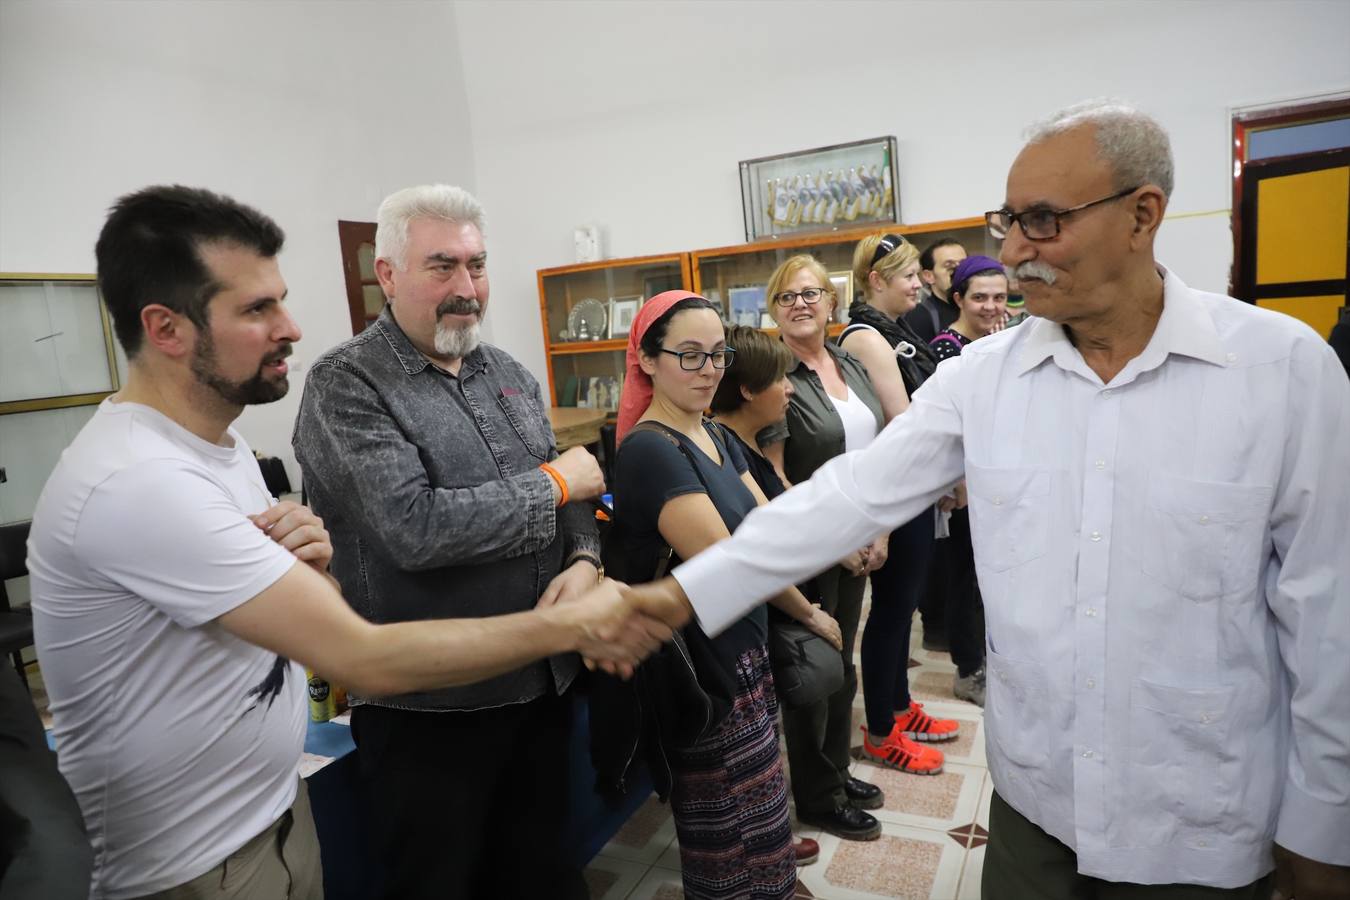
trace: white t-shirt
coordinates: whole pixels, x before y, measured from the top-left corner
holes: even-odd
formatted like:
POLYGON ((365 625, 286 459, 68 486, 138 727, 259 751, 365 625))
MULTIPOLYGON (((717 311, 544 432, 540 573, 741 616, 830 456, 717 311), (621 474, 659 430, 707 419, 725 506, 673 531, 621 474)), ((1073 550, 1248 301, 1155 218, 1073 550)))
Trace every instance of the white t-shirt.
POLYGON ((850 390, 846 399, 842 400, 827 394, 841 418, 845 434, 845 453, 863 449, 874 440, 878 432, 876 417, 864 401, 854 391, 850 390))
POLYGON ((93 897, 115 900, 168 889, 210 870, 273 822, 293 802, 307 716, 304 670, 228 633, 213 620, 260 593, 296 564, 296 559, 246 519, 273 502, 249 447, 231 428, 222 447, 203 441, 150 407, 105 400, 61 458, 38 500, 28 547, 36 644, 51 705, 59 766, 78 798, 95 854, 93 897))

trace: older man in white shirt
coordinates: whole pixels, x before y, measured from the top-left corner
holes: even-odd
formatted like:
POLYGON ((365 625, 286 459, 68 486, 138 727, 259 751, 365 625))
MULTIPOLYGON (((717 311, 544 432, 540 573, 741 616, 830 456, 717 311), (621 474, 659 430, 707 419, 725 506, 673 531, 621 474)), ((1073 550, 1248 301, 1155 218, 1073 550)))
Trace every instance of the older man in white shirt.
POLYGON ((983 887, 985 898, 1270 897, 1271 883, 1299 900, 1350 896, 1350 612, 1350 384, 1325 342, 1300 322, 1223 296, 1194 290, 1154 260, 1153 247, 1173 183, 1168 137, 1152 119, 1119 104, 1093 103, 1066 110, 1035 130, 1009 173, 1005 207, 987 216, 1035 320, 974 344, 940 370, 867 450, 837 458, 664 581, 632 592, 646 604, 667 604, 672 622, 692 612, 714 634, 754 604, 921 511, 964 475, 968 481, 975 554, 988 622, 988 758, 995 789, 983 887))

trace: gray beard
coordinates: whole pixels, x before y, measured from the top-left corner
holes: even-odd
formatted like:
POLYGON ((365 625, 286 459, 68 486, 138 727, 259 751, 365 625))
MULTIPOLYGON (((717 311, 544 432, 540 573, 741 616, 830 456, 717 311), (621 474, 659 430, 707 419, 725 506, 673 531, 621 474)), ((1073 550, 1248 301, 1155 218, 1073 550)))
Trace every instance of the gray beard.
POLYGON ((438 322, 434 336, 434 346, 437 353, 442 356, 454 359, 462 359, 478 347, 480 340, 480 324, 476 322, 464 327, 453 327, 438 322))

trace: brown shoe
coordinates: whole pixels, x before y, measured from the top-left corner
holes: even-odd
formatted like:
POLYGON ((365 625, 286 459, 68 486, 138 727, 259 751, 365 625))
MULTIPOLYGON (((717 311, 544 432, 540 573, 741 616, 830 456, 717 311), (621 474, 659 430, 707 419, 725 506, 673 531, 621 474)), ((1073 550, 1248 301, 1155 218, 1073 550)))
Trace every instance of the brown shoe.
POLYGON ((818 842, 808 838, 802 838, 793 841, 793 849, 797 866, 805 866, 813 863, 818 859, 820 850, 818 842))

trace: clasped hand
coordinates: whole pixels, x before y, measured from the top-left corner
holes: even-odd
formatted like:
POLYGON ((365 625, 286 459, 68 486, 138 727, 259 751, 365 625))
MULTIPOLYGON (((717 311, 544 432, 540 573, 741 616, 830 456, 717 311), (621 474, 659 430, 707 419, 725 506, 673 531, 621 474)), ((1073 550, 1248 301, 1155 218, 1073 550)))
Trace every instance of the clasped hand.
POLYGON ((672 637, 674 629, 686 623, 690 617, 689 606, 661 583, 632 587, 610 579, 604 579, 589 590, 571 599, 561 599, 548 609, 551 614, 562 617, 565 623, 579 630, 577 649, 589 669, 598 669, 626 680, 631 677, 637 665, 672 637))

